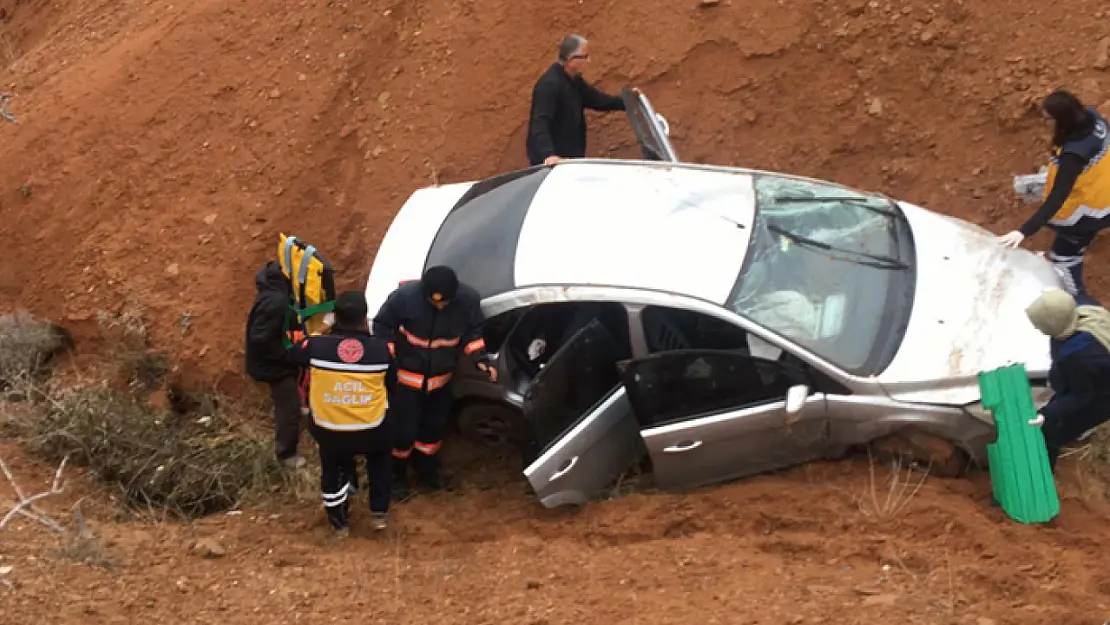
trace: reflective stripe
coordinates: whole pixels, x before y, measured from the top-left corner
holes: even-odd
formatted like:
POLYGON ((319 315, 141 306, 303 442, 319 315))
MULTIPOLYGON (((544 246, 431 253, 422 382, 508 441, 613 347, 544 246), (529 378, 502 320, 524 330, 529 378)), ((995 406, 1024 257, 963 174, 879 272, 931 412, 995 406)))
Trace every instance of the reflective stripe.
POLYGON ((432 443, 427 443, 415 442, 414 448, 425 455, 435 455, 442 448, 442 442, 432 443))
POLYGON ((409 458, 412 452, 412 448, 405 450, 392 449, 392 457, 404 460, 409 458))
POLYGON ((435 390, 444 387, 452 379, 452 374, 445 374, 437 376, 428 379, 427 390, 435 390))
POLYGON ((479 338, 467 344, 464 349, 465 354, 469 355, 481 349, 485 349, 485 345, 484 338, 479 338))
POLYGON ((434 349, 444 347, 453 347, 458 345, 460 341, 460 337, 449 338, 442 338, 431 340, 418 336, 410 332, 403 325, 398 329, 406 338, 411 345, 427 349, 434 349))
POLYGON ((345 503, 348 499, 348 495, 350 488, 350 483, 346 483, 337 493, 328 493, 324 492, 322 496, 324 507, 336 507, 345 503))
POLYGON ((324 370, 359 372, 377 372, 386 371, 390 365, 380 364, 356 364, 336 362, 318 359, 310 359, 310 366, 324 370))
MULTIPOLYGON (((397 381, 402 384, 418 390, 423 390, 424 386, 425 377, 421 374, 407 370, 399 369, 397 373, 397 381)), ((448 373, 432 377, 427 379, 427 390, 431 391, 444 387, 453 377, 453 373, 448 373)))
POLYGON ((390 341, 387 344, 391 356, 395 356, 395 346, 394 342, 390 341))
POLYGON ((381 424, 381 420, 374 423, 364 423, 336 424, 322 420, 313 413, 313 421, 320 427, 334 431, 361 431, 373 429, 377 427, 381 424))

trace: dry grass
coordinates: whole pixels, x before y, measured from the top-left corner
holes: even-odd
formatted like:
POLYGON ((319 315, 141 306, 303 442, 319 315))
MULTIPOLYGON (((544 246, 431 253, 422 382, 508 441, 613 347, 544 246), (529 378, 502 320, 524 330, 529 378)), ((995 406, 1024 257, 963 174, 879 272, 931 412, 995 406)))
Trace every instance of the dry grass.
POLYGON ((891 469, 885 485, 881 485, 876 479, 875 463, 869 454, 869 483, 867 489, 858 499, 859 508, 864 515, 881 519, 894 518, 906 508, 924 485, 928 477, 928 473, 915 470, 912 465, 903 467, 903 460, 896 458, 891 461, 891 469), (919 480, 914 478, 915 473, 919 475, 919 480))
POLYGON ((89 468, 92 474, 117 491, 128 508, 167 518, 190 518, 233 509, 248 501, 261 503, 287 497, 318 499, 315 473, 309 467, 291 473, 283 469, 273 455, 270 431, 239 426, 227 418, 231 408, 214 396, 202 396, 194 401, 170 401, 172 409, 153 407, 138 391, 149 391, 161 384, 170 363, 146 349, 146 328, 141 315, 103 315, 100 322, 105 329, 120 331, 119 351, 114 355, 131 392, 117 391, 102 383, 66 387, 57 380, 44 381, 47 360, 66 341, 58 330, 25 314, 0 317, 0 378, 34 401, 17 407, 8 404, 1 409, 6 434, 23 442, 30 452, 53 463, 67 457, 73 464, 89 468))

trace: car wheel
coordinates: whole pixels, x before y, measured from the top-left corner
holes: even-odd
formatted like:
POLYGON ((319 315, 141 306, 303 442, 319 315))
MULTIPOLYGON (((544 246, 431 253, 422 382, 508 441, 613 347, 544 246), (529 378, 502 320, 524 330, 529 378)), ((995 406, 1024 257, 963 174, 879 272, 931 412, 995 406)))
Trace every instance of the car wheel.
POLYGON ((942 438, 933 435, 917 432, 901 432, 872 441, 869 447, 873 455, 885 460, 900 459, 914 464, 934 475, 947 478, 955 478, 963 475, 968 465, 968 455, 956 445, 942 438))
POLYGON ((479 401, 465 404, 458 410, 457 421, 460 432, 464 438, 485 447, 495 448, 516 447, 523 443, 525 425, 522 414, 508 406, 491 402, 479 401))

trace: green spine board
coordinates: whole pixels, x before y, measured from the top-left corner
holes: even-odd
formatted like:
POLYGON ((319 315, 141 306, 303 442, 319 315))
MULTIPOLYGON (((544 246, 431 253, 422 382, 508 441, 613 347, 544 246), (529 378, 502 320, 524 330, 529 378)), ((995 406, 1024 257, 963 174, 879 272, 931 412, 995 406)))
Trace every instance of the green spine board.
POLYGON ((988 445, 988 461, 994 498, 1010 518, 1021 523, 1046 523, 1059 514, 1060 506, 1055 481, 1049 465, 1043 434, 1040 427, 1027 423, 1037 415, 1025 367, 1019 363, 980 373, 979 382, 983 406, 994 414, 996 441, 988 445))

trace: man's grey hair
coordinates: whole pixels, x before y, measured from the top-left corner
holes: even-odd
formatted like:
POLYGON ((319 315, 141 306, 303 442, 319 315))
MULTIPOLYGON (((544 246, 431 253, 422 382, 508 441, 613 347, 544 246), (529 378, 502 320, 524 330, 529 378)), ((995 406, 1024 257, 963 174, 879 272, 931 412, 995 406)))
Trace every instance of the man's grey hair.
POLYGON ((583 36, 575 34, 571 34, 564 37, 561 42, 558 49, 558 57, 561 62, 566 62, 573 55, 578 52, 587 41, 583 36))

